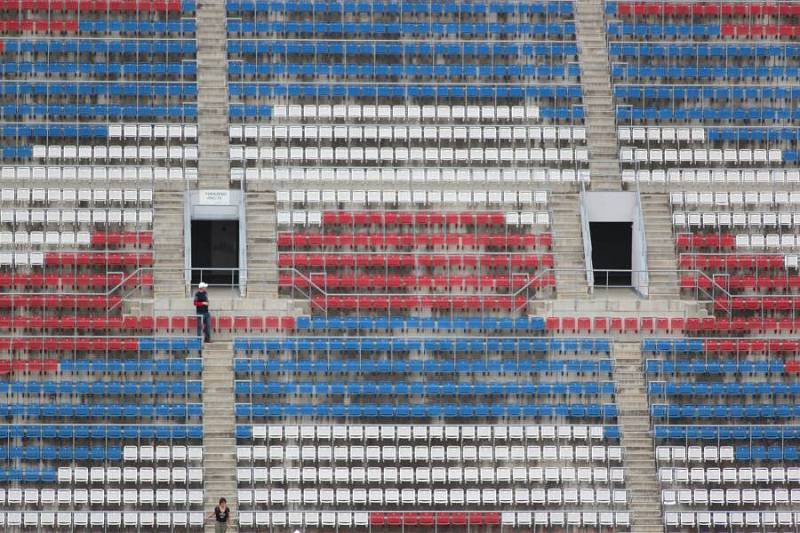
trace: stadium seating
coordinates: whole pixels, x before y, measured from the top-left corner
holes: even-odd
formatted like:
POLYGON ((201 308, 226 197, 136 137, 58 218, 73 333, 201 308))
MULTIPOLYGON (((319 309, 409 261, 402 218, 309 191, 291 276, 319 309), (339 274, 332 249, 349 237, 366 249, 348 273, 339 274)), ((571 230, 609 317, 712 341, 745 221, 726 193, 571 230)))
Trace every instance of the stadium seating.
POLYGON ((584 115, 572 1, 488 2, 452 6, 420 3, 379 4, 350 2, 308 4, 291 0, 276 2, 229 1, 227 7, 231 179, 235 181, 265 181, 280 188, 294 189, 299 182, 319 187, 326 183, 339 189, 361 188, 363 182, 396 185, 399 191, 442 190, 452 181, 482 192, 501 179, 507 188, 523 189, 531 182, 578 184, 589 180, 584 115), (423 36, 433 41, 417 41, 423 36))
POLYGON ((106 2, 51 2, 16 0, 0 4, 0 55, 2 66, 0 73, 0 149, 3 157, 2 178, 22 182, 44 180, 90 180, 105 186, 107 181, 123 177, 148 183, 154 179, 196 179, 197 141, 195 6, 194 0, 106 2), (93 60, 101 55, 105 61, 93 60))
MULTIPOLYGON (((235 356, 239 527, 247 531, 270 525, 310 526, 316 524, 358 527, 501 525, 516 527, 534 525, 626 526, 630 523, 616 416, 608 340, 597 338, 570 339, 480 336, 386 337, 331 336, 240 338, 234 342, 235 356), (347 424, 318 422, 347 417, 347 424), (584 511, 569 511, 579 505, 584 511)), ((312 332, 350 319, 305 318, 296 322, 295 330, 312 332)), ((429 328, 435 319, 396 319, 429 328)), ((534 321, 531 328, 543 331, 544 321, 534 321)))
POLYGON ((798 47, 793 43, 798 27, 795 6, 787 2, 768 3, 751 1, 737 2, 607 1, 606 8, 609 50, 624 182, 645 183, 792 183, 799 177, 793 165, 799 157, 796 149, 799 118, 791 104, 797 90, 790 81, 798 75, 798 47))
POLYGON ((665 525, 670 528, 728 524, 732 527, 789 525, 796 523, 793 511, 800 494, 793 486, 798 482, 797 428, 794 396, 800 392, 792 378, 799 371, 795 361, 798 345, 796 340, 776 339, 650 339, 643 342, 643 351, 649 358, 646 364, 651 413, 657 446, 656 455, 665 525))
POLYGON ((3 399, 4 424, 0 426, 0 478, 4 482, 0 494, 0 513, 5 527, 90 527, 112 530, 120 526, 202 527, 202 366, 199 339, 170 337, 93 338, 89 337, 14 337, 2 337, 3 366, 0 393, 3 399))
POLYGON ((278 231, 279 287, 290 294, 298 290, 310 293, 312 301, 317 307, 344 310, 375 309, 417 309, 424 308, 465 310, 478 308, 512 311, 526 305, 530 291, 552 288, 555 280, 546 270, 553 267, 553 257, 549 252, 553 239, 547 231, 533 232, 534 228, 549 226, 549 213, 520 212, 378 211, 302 211, 294 210, 283 215, 278 213, 279 228, 287 227, 288 231, 278 231))

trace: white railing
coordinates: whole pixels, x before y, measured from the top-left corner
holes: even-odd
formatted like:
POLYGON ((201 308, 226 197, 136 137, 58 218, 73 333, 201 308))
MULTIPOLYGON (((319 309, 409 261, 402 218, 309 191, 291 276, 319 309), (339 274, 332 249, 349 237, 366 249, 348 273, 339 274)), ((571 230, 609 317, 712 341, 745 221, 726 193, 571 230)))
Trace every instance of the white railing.
POLYGON ((594 272, 592 258, 592 254, 591 235, 589 223, 588 208, 585 189, 582 183, 579 200, 581 231, 585 264, 585 272, 587 285, 591 293, 594 287, 594 272))

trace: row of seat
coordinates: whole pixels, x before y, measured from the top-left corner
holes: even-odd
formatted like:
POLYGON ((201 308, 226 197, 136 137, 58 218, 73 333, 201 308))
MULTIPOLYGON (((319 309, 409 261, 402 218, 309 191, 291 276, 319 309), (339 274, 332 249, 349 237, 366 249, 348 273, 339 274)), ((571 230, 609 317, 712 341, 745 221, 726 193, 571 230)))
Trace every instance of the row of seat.
MULTIPOLYGON (((38 265, 43 265, 47 267, 74 266, 120 267, 124 266, 139 267, 149 267, 154 263, 153 253, 136 253, 130 252, 118 253, 114 251, 93 252, 69 252, 23 253, 0 252, 0 265, 6 265, 25 266, 27 260, 31 266, 38 265)), ((76 301, 72 295, 66 299, 66 305, 55 300, 43 300, 37 296, 22 294, 13 298, 0 296, 0 301, 3 307, 38 307, 41 301, 51 303, 54 308, 63 308, 71 306, 70 302, 90 301, 95 308, 101 301, 102 296, 92 297, 84 301, 82 296, 78 296, 76 301)), ((119 302, 120 296, 112 295, 107 297, 110 303, 119 302)))
POLYGON ((337 140, 338 141, 408 141, 420 144, 432 141, 493 141, 556 142, 586 142, 586 127, 572 126, 461 126, 445 125, 417 126, 377 125, 373 126, 349 125, 316 125, 278 126, 262 125, 260 126, 230 126, 230 140, 235 141, 263 141, 286 142, 304 141, 308 142, 337 140))
POLYGON ((204 522, 204 515, 203 511, 195 512, 143 511, 136 512, 132 511, 91 511, 44 511, 40 512, 32 511, 7 511, 0 513, 0 523, 10 527, 60 527, 101 528, 138 527, 146 528, 161 527, 171 527, 188 528, 194 530, 202 530, 204 522))
POLYGON ((250 428, 252 438, 258 440, 318 440, 322 441, 335 440, 405 440, 472 440, 476 439, 515 440, 531 439, 536 440, 573 439, 577 440, 613 438, 619 434, 611 426, 561 425, 557 426, 549 425, 458 425, 363 425, 359 424, 335 425, 298 425, 256 425, 250 428))
POLYGON ((427 36, 439 39, 449 36, 464 38, 506 38, 512 40, 516 38, 536 39, 574 39, 576 32, 576 25, 572 22, 529 23, 525 22, 487 23, 453 22, 449 23, 427 22, 337 22, 251 21, 233 18, 229 18, 226 27, 229 37, 244 36, 250 34, 284 36, 293 36, 305 38, 334 38, 351 39, 355 38, 388 39, 404 36, 412 37, 427 36))
POLYGON ((256 527, 275 526, 279 527, 294 526, 319 527, 318 525, 346 527, 369 527, 373 526, 408 527, 412 526, 429 527, 437 525, 447 526, 454 525, 462 527, 467 524, 478 525, 496 525, 500 514, 500 524, 507 527, 551 526, 555 527, 570 526, 605 526, 626 529, 631 525, 629 512, 618 511, 534 511, 508 511, 500 513, 452 512, 415 512, 395 513, 373 512, 292 512, 242 511, 239 517, 239 527, 254 531, 256 527))
POLYGON ((662 396, 689 396, 710 397, 772 395, 795 395, 800 394, 800 384, 794 383, 779 383, 757 382, 733 383, 698 382, 690 383, 656 382, 650 381, 648 385, 648 392, 651 396, 655 395, 662 396))
POLYGON ((9 208, 0 210, 0 223, 5 224, 120 224, 139 224, 147 226, 151 225, 153 220, 153 210, 144 208, 140 209, 134 208, 117 209, 91 208, 9 208))
POLYGON ((618 127, 617 132, 618 140, 625 143, 636 142, 658 142, 701 143, 706 141, 706 129, 701 127, 647 126, 649 127, 618 127))
POLYGON ((0 4, 0 11, 46 11, 90 13, 97 12, 103 13, 126 12, 172 12, 193 13, 196 8, 196 3, 192 0, 93 0, 82 2, 75 0, 3 0, 0 4))
MULTIPOLYGON (((654 425, 654 432, 657 439, 706 440, 714 442, 733 439, 747 441, 765 439, 773 441, 783 439, 798 439, 794 426, 788 425, 757 426, 753 425, 738 426, 700 425, 654 425)), ((736 460, 754 460, 769 461, 797 460, 798 456, 797 448, 793 446, 772 446, 768 447, 760 446, 736 446, 736 460)))
MULTIPOLYGON (((479 85, 462 85, 458 83, 433 85, 428 82, 415 83, 411 82, 358 84, 342 82, 336 83, 326 83, 322 80, 316 83, 295 80, 288 82, 275 80, 251 81, 245 82, 239 81, 244 73, 254 78, 259 70, 256 65, 231 62, 232 70, 239 73, 238 80, 234 78, 229 81, 228 90, 229 96, 239 98, 245 93, 264 98, 306 98, 323 100, 347 96, 354 99, 363 98, 437 98, 443 100, 463 101, 464 99, 494 101, 516 101, 523 98, 555 97, 558 92, 556 82, 542 84, 493 83, 488 81, 479 85)), ((241 103, 232 102, 229 106, 230 118, 247 118, 258 117, 266 121, 272 117, 273 109, 271 104, 241 103)), ((576 120, 582 120, 585 116, 585 108, 577 103, 569 107, 550 107, 542 109, 540 113, 543 119, 565 121, 572 115, 576 120)), ((570 89, 565 93, 562 88, 562 97, 568 97, 570 89)))
MULTIPOLYGON (((59 439, 96 439, 104 441, 108 439, 126 439, 149 441, 182 441, 188 439, 195 440, 202 439, 203 431, 202 426, 186 425, 106 424, 89 425, 81 424, 15 424, 13 425, 0 425, 0 438, 59 439)), ((122 457, 122 450, 118 448, 93 447, 91 451, 97 460, 104 460, 106 452, 116 452, 108 458, 119 461, 122 457)), ((73 450, 68 446, 65 450, 73 450)))
POLYGON ((764 37, 775 38, 784 38, 790 40, 798 34, 798 26, 791 24, 732 24, 706 23, 678 24, 660 21, 656 23, 634 23, 608 22, 607 27, 608 35, 615 38, 622 37, 630 37, 648 39, 692 40, 697 39, 719 39, 723 37, 748 38, 760 39, 764 37))
POLYGON ((469 42, 453 43, 397 42, 327 41, 295 42, 291 40, 247 39, 229 39, 227 48, 229 57, 258 54, 268 54, 321 56, 330 55, 342 56, 347 61, 357 61, 360 56, 400 56, 420 58, 424 57, 441 56, 460 61, 491 57, 503 59, 520 55, 524 57, 533 57, 540 56, 550 58, 558 56, 577 57, 578 49, 575 43, 552 41, 528 42, 520 44, 499 42, 489 43, 475 43, 469 42))
POLYGON ((682 403, 678 404, 652 404, 650 409, 651 419, 666 419, 679 422, 684 419, 696 419, 700 420, 715 419, 754 419, 758 420, 791 419, 800 415, 800 409, 795 409, 793 404, 782 403, 772 404, 755 403, 751 401, 746 405, 708 404, 704 403, 695 405, 682 403))
POLYGON ((766 185, 771 184, 800 183, 800 170, 786 169, 752 169, 730 168, 699 169, 689 168, 676 168, 672 166, 667 169, 622 169, 622 182, 659 183, 698 183, 706 185, 717 184, 730 184, 734 185, 743 184, 749 185, 758 183, 766 185))
MULTIPOLYGON (((0 135, 11 138, 44 137, 53 138, 122 139, 129 140, 133 139, 186 140, 197 140, 197 126, 189 124, 181 125, 159 124, 116 124, 100 125, 94 124, 78 125, 49 123, 47 124, 6 124, 0 130, 0 135)), ((55 96, 79 94, 85 96, 92 96, 99 92, 99 88, 75 83, 68 84, 24 82, 0 82, 0 95, 36 94, 37 96, 50 95, 55 96)), ((120 84, 108 83, 108 93, 97 94, 99 96, 116 96, 114 88, 119 86, 118 91, 126 96, 142 97, 147 96, 163 96, 159 93, 179 92, 171 85, 155 84, 120 84)), ((176 88, 180 88, 180 93, 189 89, 190 85, 177 84, 176 88)))
MULTIPOLYGON (((202 344, 199 338, 181 339, 166 339, 110 337, 81 338, 69 337, 28 337, 18 336, 14 338, 0 338, 0 350, 8 351, 15 350, 25 351, 68 352, 84 351, 89 352, 120 352, 201 351, 202 344)), ((122 372, 125 367, 136 369, 156 369, 162 371, 190 368, 200 371, 202 364, 190 359, 185 360, 126 361, 112 360, 97 362, 83 360, 71 361, 67 359, 61 359, 58 364, 62 370, 75 368, 88 372, 95 369, 107 369, 111 371, 122 372)), ((51 308, 74 309, 78 307, 104 309, 108 306, 120 305, 120 298, 95 298, 83 296, 60 299, 67 300, 59 305, 59 297, 55 297, 51 300, 36 297, 22 298, 19 307, 43 308, 46 306, 51 308)), ((11 307, 9 303, 3 302, 6 308, 11 307)))
POLYGON ((795 505, 800 502, 800 489, 791 489, 779 488, 773 489, 769 488, 751 489, 712 489, 697 488, 693 489, 681 489, 677 490, 663 489, 661 501, 665 507, 677 506, 686 507, 699 506, 703 508, 720 505, 735 506, 782 506, 795 505))
MULTIPOLYGON (((380 296, 330 296, 314 295, 311 299, 313 307, 323 310, 368 311, 407 310, 435 309, 462 312, 476 312, 480 310, 486 313, 493 310, 506 311, 517 311, 526 308, 530 298, 526 296, 446 296, 432 295, 420 296, 416 295, 408 296, 402 295, 380 296)), ((555 276, 547 275, 534 279, 529 288, 535 290, 551 287, 555 287, 555 276)))
POLYGON ((109 183, 116 184, 121 180, 130 181, 181 181, 185 180, 196 181, 198 174, 197 168, 172 165, 168 167, 150 166, 108 166, 104 165, 88 166, 51 165, 47 166, 4 166, 0 167, 0 179, 13 181, 18 185, 33 181, 49 180, 59 184, 63 181, 91 181, 106 187, 109 183))
MULTIPOLYGON (((264 461, 283 463, 295 461, 306 463, 322 462, 359 464, 370 461, 387 463, 406 462, 460 462, 507 461, 528 462, 545 461, 604 461, 619 462, 622 457, 622 448, 612 446, 540 446, 536 445, 520 446, 483 445, 479 446, 429 446, 425 445, 411 446, 397 446, 391 445, 377 446, 318 446, 272 445, 266 448, 267 452, 264 461)), ((237 457, 241 456, 237 448, 237 457)))
POLYGON ((124 203, 151 205, 153 201, 153 189, 137 189, 133 188, 117 189, 98 188, 90 189, 60 188, 33 188, 21 187, 19 188, 1 188, 0 193, 0 202, 7 203, 12 203, 16 202, 25 205, 32 203, 85 203, 89 204, 124 203))
MULTIPOLYGON (((283 253, 293 252, 297 249, 303 249, 303 253, 309 253, 322 248, 316 255, 330 256, 323 250, 330 247, 338 249, 345 248, 412 248, 408 253, 415 252, 413 248, 426 247, 424 256, 433 257, 440 255, 457 254, 461 250, 493 248, 516 250, 521 248, 549 250, 553 245, 552 235, 548 233, 532 233, 507 231, 518 225, 549 225, 549 212, 511 212, 502 214, 503 222, 499 232, 486 227, 447 232, 446 229, 420 228, 420 231, 386 231, 371 233, 363 233, 355 228, 348 228, 344 231, 326 232, 326 228, 279 232, 277 238, 278 245, 283 253)), ((318 226, 322 225, 322 213, 318 211, 298 211, 285 212, 292 217, 277 217, 280 225, 311 223, 318 226)), ((477 255, 485 255, 498 254, 502 252, 485 252, 477 255)))
POLYGON ((150 395, 165 396, 199 396, 202 392, 202 381, 190 381, 157 380, 153 382, 149 381, 74 381, 67 379, 61 378, 57 381, 0 381, 0 394, 11 395, 25 395, 36 396, 40 394, 55 395, 90 394, 97 397, 109 397, 119 395, 132 395, 145 397, 150 395))
POLYGON ((674 376, 676 374, 708 374, 713 375, 736 374, 758 374, 767 375, 771 374, 782 375, 786 372, 797 372, 797 365, 779 360, 769 360, 761 359, 745 361, 735 361, 714 359, 704 360, 687 360, 667 361, 648 359, 645 367, 647 374, 654 374, 674 376))
MULTIPOLYGON (((428 255, 418 254, 310 254, 294 252, 286 253, 280 252, 278 256, 278 266, 284 268, 324 267, 328 273, 338 268, 366 267, 413 268, 447 267, 452 269, 484 267, 514 269, 535 269, 540 265, 551 269, 554 263, 552 254, 539 255, 516 253, 507 254, 501 253, 428 255)), ((528 282, 528 276, 509 275, 509 280, 498 274, 480 276, 454 275, 444 275, 358 274, 346 274, 338 275, 334 272, 330 274, 311 274, 297 281, 291 273, 279 275, 279 282, 320 285, 351 287, 370 283, 362 280, 371 280, 385 287, 400 287, 410 284, 428 287, 440 287, 463 284, 469 287, 509 285, 521 286, 528 282)), ((0 274, 0 287, 4 280, 0 274)))
MULTIPOLYGON (((517 183, 528 185, 532 183, 573 183, 590 181, 589 169, 545 168, 519 168, 413 167, 407 168, 379 167, 304 167, 300 166, 250 167, 243 168, 234 166, 231 170, 231 181, 264 180, 271 182, 288 182, 293 188, 309 182, 335 183, 342 186, 363 187, 365 183, 383 184, 412 183, 416 185, 414 190, 350 190, 346 188, 320 191, 325 202, 338 201, 339 195, 348 199, 342 201, 350 202, 351 193, 355 204, 366 204, 368 196, 371 203, 382 202, 386 205, 420 203, 452 203, 471 204, 502 203, 503 195, 512 191, 482 190, 470 190, 472 185, 484 184, 510 185, 517 183), (462 190, 437 190, 425 191, 418 187, 425 184, 438 187, 449 184, 458 184, 462 186, 462 190)), ((797 179, 800 183, 800 170, 797 179)))
MULTIPOLYGON (((349 332, 360 330, 366 332, 381 332, 394 331, 409 332, 413 330, 451 332, 497 332, 523 334, 547 331, 551 333, 631 333, 643 332, 688 333, 702 333, 707 336, 718 332, 726 333, 731 331, 754 332, 775 332, 794 333, 800 326, 795 319, 773 319, 765 317, 713 317, 697 318, 669 317, 615 317, 611 316, 587 317, 534 317, 513 319, 488 317, 418 318, 368 316, 364 317, 318 317, 300 316, 290 321, 273 318, 267 328, 286 331, 321 333, 349 332)), ((235 330, 264 327, 257 322, 249 327, 246 321, 239 319, 235 330)))
POLYGON ((350 0, 344 0, 331 5, 324 3, 307 4, 293 0, 232 0, 225 3, 229 14, 254 15, 266 13, 273 10, 286 14, 301 14, 312 13, 332 15, 357 14, 361 18, 371 15, 403 15, 410 16, 415 14, 436 16, 441 15, 462 15, 485 16, 490 14, 519 15, 550 15, 556 17, 561 16, 566 17, 574 13, 573 2, 560 0, 524 2, 495 0, 470 2, 464 5, 440 5, 421 2, 406 1, 394 4, 382 4, 370 5, 350 0))
MULTIPOLYGON (((533 396, 572 395, 614 395, 614 382, 524 383, 499 383, 495 384, 447 382, 410 382, 398 383, 371 381, 361 381, 356 383, 284 382, 258 382, 237 380, 234 385, 235 394, 241 397, 266 396, 280 396, 309 393, 316 396, 335 395, 365 396, 405 394, 411 393, 426 396, 457 396, 462 397, 493 395, 529 395, 533 396)), ((0 382, 0 394, 2 391, 2 382, 0 382)), ((796 393, 800 395, 800 385, 796 393)))
POLYGON ((682 353, 700 353, 731 352, 754 353, 763 352, 767 353, 788 352, 792 353, 800 349, 800 340, 780 338, 708 339, 693 339, 645 339, 642 343, 642 350, 646 353, 663 353, 667 354, 682 353))
POLYGON ((169 404, 147 405, 140 403, 89 405, 81 405, 25 402, 27 403, 6 403, 0 410, 0 415, 6 417, 43 418, 57 418, 96 421, 100 419, 130 419, 141 421, 153 418, 167 419, 202 418, 202 404, 169 404))
POLYGON ((425 361, 396 359, 374 360, 370 359, 356 360, 331 359, 327 361, 316 361, 306 360, 290 361, 250 359, 234 359, 234 369, 235 373, 271 373, 278 372, 307 374, 318 373, 404 373, 408 372, 419 373, 456 373, 461 374, 512 373, 560 374, 567 373, 606 374, 612 372, 612 361, 607 359, 591 360, 524 360, 517 361, 497 359, 490 359, 486 361, 462 361, 457 364, 447 361, 430 359, 425 361))
MULTIPOLYGON (((670 83, 687 83, 693 81, 701 83, 707 83, 718 79, 730 82, 745 82, 757 78, 790 80, 797 78, 800 73, 800 68, 793 66, 706 66, 697 67, 687 66, 639 65, 631 65, 624 63, 616 63, 611 66, 611 72, 613 80, 643 82, 649 80, 670 83)), ((701 111, 677 110, 670 108, 660 108, 662 112, 668 116, 683 119, 690 118, 701 118, 705 114, 701 111)), ((730 109, 726 112, 725 117, 738 117, 756 119, 760 120, 763 116, 758 110, 730 109)), ((792 35, 799 30, 800 26, 791 26, 792 35)))
POLYGON ((198 484, 203 482, 203 469, 198 467, 158 467, 154 469, 150 467, 126 467, 122 468, 116 467, 58 467, 57 480, 59 484, 75 485, 98 484, 141 483, 145 485, 160 484, 198 484))
POLYGON ((688 511, 664 513, 664 523, 669 527, 676 527, 680 526, 687 527, 762 527, 791 526, 800 523, 800 514, 787 511, 782 512, 768 511, 704 511, 694 512, 688 511))
POLYGON ((140 160, 144 162, 152 160, 174 160, 197 161, 199 156, 197 146, 191 145, 174 146, 120 145, 99 145, 91 146, 81 145, 77 146, 69 145, 32 145, 29 157, 38 160, 63 160, 67 162, 71 160, 93 160, 100 164, 108 160, 123 160, 127 161, 140 160))
POLYGON ((10 33, 16 34, 22 32, 49 33, 67 33, 98 37, 112 35, 116 37, 137 38, 161 36, 167 35, 171 37, 194 36, 196 31, 196 22, 193 16, 175 20, 158 20, 152 21, 126 18, 120 21, 114 17, 95 18, 88 16, 79 20, 71 19, 52 18, 48 20, 5 20, 0 29, 7 39, 10 33))
MULTIPOLYGON (((508 223, 509 213, 500 211, 447 211, 443 212, 374 210, 364 211, 322 211, 321 223, 329 227, 333 226, 372 225, 382 226, 389 225, 412 226, 447 226, 446 231, 450 232, 454 230, 453 226, 503 226, 508 223)), ((547 191, 535 191, 532 198, 536 203, 546 205, 548 196, 547 191)), ((304 191, 291 191, 291 198, 305 201, 304 191), (299 196, 294 193, 301 192, 299 196)), ((511 196, 516 200, 516 192, 512 192, 511 196)))
POLYGON ((277 467, 255 467, 251 469, 247 466, 251 461, 250 456, 244 456, 238 451, 250 449, 239 447, 237 451, 237 483, 245 486, 267 484, 338 484, 359 483, 413 484, 428 485, 432 483, 451 483, 455 484, 470 483, 492 484, 527 483, 549 483, 611 485, 621 484, 624 480, 624 469, 617 467, 518 467, 436 467, 432 468, 425 466, 409 467, 351 467, 318 467, 289 468, 277 467))
POLYGON ((488 417, 495 418, 559 419, 580 420, 587 418, 612 420, 617 417, 618 411, 615 404, 585 403, 558 404, 538 403, 519 404, 515 403, 472 404, 406 403, 303 403, 295 403, 235 404, 234 413, 238 420, 280 419, 294 417, 324 418, 329 417, 343 417, 373 419, 378 418, 436 418, 461 419, 477 417, 483 419, 488 417))
POLYGON ((690 21, 695 17, 744 17, 793 16, 800 15, 800 7, 789 3, 776 2, 772 3, 762 2, 722 2, 718 3, 708 2, 680 1, 650 1, 646 2, 615 1, 605 3, 605 15, 622 17, 643 16, 689 17, 690 21))
POLYGON ((628 496, 625 490, 594 489, 590 488, 579 489, 563 489, 559 488, 541 489, 516 488, 512 489, 462 489, 403 489, 389 488, 349 489, 345 488, 329 489, 289 489, 273 488, 269 490, 254 491, 238 489, 237 494, 239 504, 243 506, 262 505, 271 509, 296 506, 313 507, 318 505, 353 506, 434 506, 482 506, 486 507, 516 505, 554 506, 569 505, 626 505, 628 496))
POLYGON ((343 79, 368 79, 377 81, 385 79, 412 80, 417 81, 421 78, 445 79, 449 81, 484 80, 504 81, 510 78, 517 80, 532 80, 571 79, 580 77, 580 68, 578 64, 572 63, 561 65, 553 63, 543 64, 482 64, 422 63, 418 64, 372 63, 289 63, 275 62, 267 64, 262 63, 258 64, 241 61, 231 61, 228 65, 229 76, 235 78, 256 76, 260 79, 283 79, 287 76, 292 77, 310 76, 343 79))
MULTIPOLYGON (((22 245, 40 245, 68 247, 83 246, 96 248, 113 248, 129 246, 134 247, 148 248, 152 246, 152 234, 148 232, 124 232, 120 233, 100 232, 67 232, 49 231, 45 232, 37 231, 28 232, 22 231, 14 232, 0 232, 0 244, 11 246, 15 244, 22 245)), ((2 277, 0 277, 0 284, 2 284, 2 277)))
MULTIPOLYGON (((584 163, 589 161, 588 148, 479 148, 367 147, 295 147, 265 146, 257 147, 232 145, 229 149, 230 160, 293 162, 297 164, 310 164, 319 162, 360 164, 369 163, 385 164, 411 162, 441 163, 445 164, 518 163, 571 162, 584 163)), ((105 147, 96 146, 94 158, 101 161, 108 159, 144 160, 155 159, 184 159, 190 161, 196 160, 197 156, 191 147, 155 147, 155 153, 149 153, 149 147, 124 146, 126 156, 122 154, 122 147, 109 147, 121 149, 119 154, 105 153, 105 147), (159 155, 159 148, 165 153, 159 155)), ((776 152, 769 162, 777 164, 784 160, 789 161, 793 152, 776 152)), ((34 156, 34 158, 59 159, 60 155, 34 156)), ((77 158, 65 154, 63 159, 77 158)), ((757 154, 755 163, 761 162, 757 154)))
POLYGON ((679 207, 692 208, 697 207, 702 208, 734 206, 738 207, 745 206, 789 206, 800 205, 800 193, 793 191, 752 190, 748 191, 725 191, 721 192, 699 191, 671 191, 669 197, 672 208, 679 207))
MULTIPOLYGON (((531 235, 510 234, 506 236, 481 233, 476 235, 454 233, 446 235, 433 235, 429 237, 421 233, 425 228, 419 228, 416 238, 410 233, 365 234, 355 233, 348 235, 344 233, 316 234, 295 234, 291 240, 291 246, 303 246, 319 240, 321 246, 348 246, 347 242, 349 237, 353 246, 361 246, 360 241, 376 242, 375 246, 413 246, 422 245, 424 241, 429 240, 431 245, 460 246, 490 246, 515 247, 514 241, 518 241, 527 245, 531 235), (438 242, 436 237, 444 237, 444 242, 438 242)), ((278 211, 275 216, 279 226, 295 225, 331 226, 331 219, 335 216, 338 223, 339 215, 328 212, 295 210, 293 211, 278 211)), ((512 230, 520 226, 550 226, 550 213, 546 211, 524 211, 500 213, 495 218, 502 218, 502 221, 492 225, 501 225, 512 230)), ((405 225, 401 220, 414 215, 408 211, 408 215, 387 213, 378 224, 405 225), (395 222, 385 222, 391 219, 395 222)), ((517 203, 517 193, 503 193, 504 204, 517 203)), ((456 223, 484 226, 488 224, 475 220, 474 222, 456 223)), ((279 239, 283 235, 284 246, 288 246, 286 233, 279 233, 279 239)), ((421 224, 436 224, 429 221, 421 224)), ((344 228, 354 231, 359 228, 344 228)), ((410 225, 416 224, 412 219, 410 225)))
POLYGON ((715 43, 683 43, 679 44, 639 43, 632 43, 610 43, 609 48, 609 56, 613 58, 648 58, 653 57, 665 59, 686 57, 691 58, 707 58, 734 61, 738 58, 780 58, 784 60, 800 56, 800 49, 797 45, 774 43, 759 45, 752 45, 740 43, 733 44, 715 43))
POLYGON ((675 210, 672 215, 672 226, 682 228, 686 227, 693 228, 705 227, 718 228, 743 227, 762 228, 784 226, 794 226, 796 213, 788 211, 710 211, 685 211, 675 210))
POLYGON ((795 485, 800 483, 800 470, 796 467, 748 467, 706 468, 702 467, 682 468, 662 467, 658 469, 658 480, 663 484, 703 484, 707 483, 721 485, 719 484, 743 485, 775 483, 795 485))
POLYGON ((619 157, 622 164, 667 164, 671 163, 680 164, 692 163, 701 164, 749 165, 770 164, 780 164, 786 162, 793 162, 797 160, 797 151, 782 151, 778 149, 734 149, 699 148, 673 149, 651 149, 627 147, 620 147, 619 157))
MULTIPOLYGON (((234 354, 258 352, 335 352, 340 356, 344 352, 368 353, 373 352, 391 352, 396 354, 414 352, 470 352, 489 355, 495 355, 521 352, 568 353, 572 354, 583 353, 610 353, 610 341, 606 339, 585 338, 579 339, 546 338, 538 337, 463 337, 459 338, 435 337, 361 337, 347 336, 345 337, 322 337, 240 338, 235 339, 233 345, 234 354)), ((644 350, 661 349, 663 341, 645 341, 644 350)), ((451 364, 456 367, 471 362, 464 360, 457 360, 451 364)), ((702 348, 702 341, 697 340, 697 349, 702 348)))
MULTIPOLYGON (((0 374, 21 373, 31 374, 49 372, 59 372, 63 375, 71 373, 91 373, 95 376, 107 373, 145 373, 154 372, 158 374, 182 373, 199 374, 202 370, 202 361, 198 358, 187 358, 183 359, 167 360, 140 359, 122 361, 111 357, 106 360, 90 359, 72 359, 68 358, 56 359, 39 358, 35 359, 0 359, 0 374)), ((135 344, 131 342, 130 347, 135 349, 135 344)), ((67 343, 71 346, 76 346, 76 343, 67 343)), ((80 349, 84 349, 82 344, 80 349)))
MULTIPOLYGON (((649 101, 656 100, 683 101, 687 99, 691 100, 738 101, 746 100, 754 102, 764 100, 791 100, 800 95, 800 88, 789 86, 774 86, 752 85, 739 86, 701 85, 673 85, 669 84, 649 85, 638 85, 618 84, 613 88, 614 96, 622 100, 627 99, 640 100, 645 98, 649 101)), ((770 131, 772 128, 742 126, 741 129, 756 131, 770 131)), ((663 127, 663 131, 667 131, 670 140, 674 135, 675 126, 663 127)), ((782 46, 774 42, 764 46, 769 50, 782 46)), ((731 128, 708 128, 708 131, 719 131, 729 129, 739 130, 739 127, 731 128)), ((651 129, 648 127, 648 139, 651 129)), ((748 46, 739 44, 738 46, 748 46)), ((683 136, 685 141, 685 132, 683 136)))
POLYGON ((29 509, 35 507, 59 506, 90 507, 120 506, 131 507, 158 507, 168 505, 175 507, 196 506, 203 504, 203 489, 153 489, 149 488, 135 489, 117 489, 113 488, 101 489, 34 489, 0 489, 0 506, 6 505, 17 508, 23 506, 29 509))

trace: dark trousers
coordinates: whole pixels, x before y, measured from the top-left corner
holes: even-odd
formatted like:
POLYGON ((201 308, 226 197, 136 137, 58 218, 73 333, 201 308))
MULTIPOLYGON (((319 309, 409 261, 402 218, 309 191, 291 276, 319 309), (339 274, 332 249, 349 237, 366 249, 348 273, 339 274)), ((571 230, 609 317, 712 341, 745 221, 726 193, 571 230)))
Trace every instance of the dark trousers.
POLYGON ((206 341, 211 341, 210 332, 210 313, 206 312, 207 313, 199 313, 197 316, 197 336, 201 336, 204 332, 206 341))

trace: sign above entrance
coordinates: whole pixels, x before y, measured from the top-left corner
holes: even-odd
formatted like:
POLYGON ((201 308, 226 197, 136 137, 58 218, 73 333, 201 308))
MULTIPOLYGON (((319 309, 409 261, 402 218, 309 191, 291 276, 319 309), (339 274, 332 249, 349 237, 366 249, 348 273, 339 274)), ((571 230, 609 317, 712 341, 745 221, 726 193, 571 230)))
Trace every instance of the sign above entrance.
POLYGON ((230 190, 199 190, 199 199, 198 203, 201 205, 230 205, 230 190))

